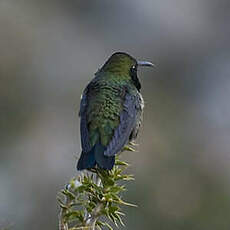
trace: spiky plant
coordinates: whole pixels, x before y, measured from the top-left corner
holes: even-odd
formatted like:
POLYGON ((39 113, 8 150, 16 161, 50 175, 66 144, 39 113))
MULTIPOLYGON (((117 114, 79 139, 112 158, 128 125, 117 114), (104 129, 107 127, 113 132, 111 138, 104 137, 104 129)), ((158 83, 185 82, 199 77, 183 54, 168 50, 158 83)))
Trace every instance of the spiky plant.
POLYGON ((121 217, 125 215, 122 211, 122 206, 131 206, 135 207, 136 205, 125 202, 122 198, 122 194, 126 189, 126 182, 134 179, 133 175, 129 175, 124 172, 128 165, 127 163, 118 159, 117 156, 113 169, 109 171, 98 168, 82 174, 76 178, 71 179, 69 183, 58 195, 58 202, 60 207, 59 222, 59 230, 93 229, 103 229, 107 228, 111 230, 113 229, 111 222, 116 226, 120 225, 125 225, 121 217))

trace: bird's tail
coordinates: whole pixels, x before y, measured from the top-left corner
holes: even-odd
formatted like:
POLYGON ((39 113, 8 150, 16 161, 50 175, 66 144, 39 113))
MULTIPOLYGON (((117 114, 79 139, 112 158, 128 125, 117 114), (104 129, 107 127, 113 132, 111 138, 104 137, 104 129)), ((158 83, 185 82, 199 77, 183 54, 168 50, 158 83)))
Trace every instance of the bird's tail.
POLYGON ((115 156, 111 156, 109 157, 104 155, 104 152, 106 147, 101 144, 102 143, 98 143, 94 145, 94 146, 90 151, 86 153, 82 152, 81 155, 81 156, 77 164, 77 168, 78 170, 82 170, 87 169, 94 168, 96 164, 101 168, 103 169, 110 170, 113 168, 115 161, 115 156))

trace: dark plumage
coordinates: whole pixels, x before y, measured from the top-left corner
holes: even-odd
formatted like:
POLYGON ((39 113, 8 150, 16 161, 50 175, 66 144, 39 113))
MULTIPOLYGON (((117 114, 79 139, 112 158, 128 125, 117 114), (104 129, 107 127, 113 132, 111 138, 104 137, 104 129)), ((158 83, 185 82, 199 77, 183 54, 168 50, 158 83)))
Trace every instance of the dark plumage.
POLYGON ((131 141, 136 138, 141 121, 143 107, 144 105, 142 97, 140 93, 141 85, 137 76, 137 68, 139 65, 146 66, 153 66, 153 64, 149 62, 139 62, 129 55, 128 54, 119 52, 112 55, 100 70, 95 74, 95 78, 88 84, 82 95, 79 115, 81 119, 80 125, 81 133, 82 153, 77 165, 77 170, 90 169, 96 167, 108 170, 112 169, 115 161, 115 155, 121 151, 123 147, 131 141))

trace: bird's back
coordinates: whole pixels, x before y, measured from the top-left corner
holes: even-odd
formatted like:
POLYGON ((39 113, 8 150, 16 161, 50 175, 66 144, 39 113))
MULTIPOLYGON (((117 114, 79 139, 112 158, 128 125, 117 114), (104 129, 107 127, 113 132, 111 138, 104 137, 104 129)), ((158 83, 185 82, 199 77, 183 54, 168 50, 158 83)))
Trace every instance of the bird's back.
POLYGON ((114 130, 118 127, 120 120, 120 114, 123 108, 124 97, 123 92, 124 88, 124 84, 111 80, 109 81, 101 78, 95 81, 94 81, 89 85, 88 98, 88 104, 86 112, 88 126, 89 132, 89 136, 91 147, 95 144, 99 138, 102 145, 107 146, 111 140, 113 135, 114 130))

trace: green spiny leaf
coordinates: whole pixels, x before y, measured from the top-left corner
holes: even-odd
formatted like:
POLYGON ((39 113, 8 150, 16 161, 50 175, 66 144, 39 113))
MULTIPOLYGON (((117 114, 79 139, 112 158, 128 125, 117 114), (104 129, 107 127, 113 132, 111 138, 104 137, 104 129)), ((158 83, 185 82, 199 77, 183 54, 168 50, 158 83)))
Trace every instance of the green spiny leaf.
POLYGON ((66 189, 65 189, 61 191, 63 195, 64 194, 65 196, 69 196, 67 197, 72 200, 73 199, 75 199, 75 195, 73 193, 66 189))
POLYGON ((122 151, 127 151, 136 152, 134 151, 136 150, 131 147, 127 145, 126 147, 125 145, 122 151))
POLYGON ((123 161, 117 160, 115 162, 116 167, 117 166, 129 166, 129 164, 123 161))
POLYGON ((122 220, 123 219, 119 216, 118 212, 117 212, 113 214, 118 220, 121 225, 124 226, 125 226, 125 225, 122 220))

